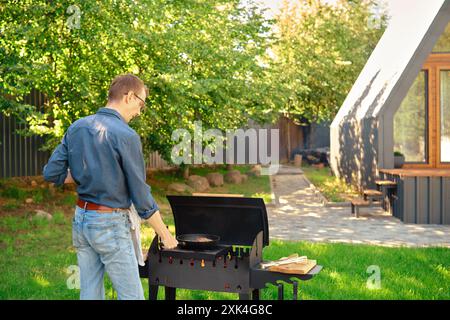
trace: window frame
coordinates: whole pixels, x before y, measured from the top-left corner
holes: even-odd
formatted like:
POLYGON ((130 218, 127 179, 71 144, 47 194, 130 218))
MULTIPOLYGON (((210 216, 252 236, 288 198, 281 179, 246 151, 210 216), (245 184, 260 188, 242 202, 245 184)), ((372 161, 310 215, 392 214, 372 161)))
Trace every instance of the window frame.
POLYGON ((440 112, 440 71, 450 71, 450 53, 432 53, 424 64, 421 71, 427 71, 426 84, 427 105, 426 108, 426 124, 427 142, 426 151, 427 163, 407 162, 404 163, 403 168, 450 168, 450 162, 440 162, 441 143, 440 139, 441 135, 440 112))

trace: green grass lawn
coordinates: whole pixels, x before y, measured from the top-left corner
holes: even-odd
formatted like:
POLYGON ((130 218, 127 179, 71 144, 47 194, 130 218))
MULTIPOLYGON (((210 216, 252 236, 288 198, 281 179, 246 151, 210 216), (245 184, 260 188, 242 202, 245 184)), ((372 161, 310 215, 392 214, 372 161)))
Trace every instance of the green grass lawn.
MULTIPOLYGON (((75 289, 69 289, 66 282, 74 275, 71 267, 77 264, 75 251, 71 244, 71 220, 76 197, 71 188, 49 190, 41 185, 42 181, 37 178, 38 187, 30 188, 28 179, 0 180, 0 299, 78 299, 79 291, 75 289), (42 209, 54 215, 52 220, 33 218, 35 209, 42 209), (25 199, 33 198, 33 204, 26 204, 25 199)), ((442 248, 387 248, 364 245, 336 244, 313 244, 305 242, 290 242, 272 241, 271 245, 264 250, 264 258, 270 260, 296 253, 315 259, 325 268, 318 276, 311 280, 300 284, 300 298, 305 299, 450 299, 450 249, 442 248), (369 275, 367 268, 372 265, 380 266, 381 273, 381 289, 370 290, 365 286, 369 275)), ((183 181, 175 172, 155 172, 149 178, 149 183, 152 187, 153 194, 161 206, 163 217, 170 230, 174 232, 173 219, 168 208, 165 189, 170 182, 183 181)), ((240 185, 227 185, 219 188, 214 188, 209 192, 218 193, 237 193, 249 196, 265 196, 270 198, 270 187, 267 175, 262 177, 250 177, 247 183, 240 185)), ((237 295, 202 291, 178 290, 177 299, 237 299, 237 295)), ((144 247, 148 247, 154 236, 153 230, 145 225, 142 228, 142 239, 144 247)), ((261 293, 261 299, 276 299, 276 288, 270 286, 261 293)), ((191 173, 203 175, 211 171, 224 171, 219 168, 194 168, 191 173)), ((106 279, 107 299, 114 298, 111 283, 106 279)), ((286 285, 286 298, 292 298, 292 286, 286 285)), ((143 279, 143 285, 147 296, 147 282, 143 279)), ((242 166, 237 168, 245 172, 249 167, 242 166)), ((316 176, 324 176, 323 172, 316 176)))
POLYGON ((301 168, 308 179, 314 186, 318 188, 328 201, 333 202, 342 202, 358 196, 358 192, 356 188, 348 184, 342 179, 340 179, 331 174, 331 171, 329 167, 325 167, 320 169, 304 164, 301 168))
MULTIPOLYGON (((272 241, 271 245, 264 250, 264 258, 270 260, 296 253, 316 259, 325 269, 312 280, 300 283, 300 294, 302 299, 450 299, 450 249, 442 248, 389 248, 364 245, 336 244, 323 244, 300 242, 272 241), (372 265, 379 266, 381 273, 381 289, 371 290, 366 287, 368 277, 367 268, 372 265)), ((61 212, 55 212, 53 220, 49 221, 42 219, 30 219, 30 215, 17 216, 3 215, 0 220, 0 299, 78 299, 79 291, 75 289, 68 289, 66 282, 71 275, 69 267, 76 264, 76 254, 71 245, 71 218, 61 212)), ((178 290, 177 299, 237 299, 237 295, 202 291, 178 290)), ((261 293, 261 299, 276 299, 276 287, 270 286, 261 293)), ((143 230, 144 246, 148 246, 153 236, 152 230, 144 225, 143 230)), ((108 299, 114 298, 111 283, 106 279, 106 291, 108 299)), ((292 286, 285 285, 286 299, 292 298, 292 286)), ((166 220, 173 232, 173 221, 166 216, 166 220)), ((147 280, 142 280, 146 295, 147 297, 147 280)))

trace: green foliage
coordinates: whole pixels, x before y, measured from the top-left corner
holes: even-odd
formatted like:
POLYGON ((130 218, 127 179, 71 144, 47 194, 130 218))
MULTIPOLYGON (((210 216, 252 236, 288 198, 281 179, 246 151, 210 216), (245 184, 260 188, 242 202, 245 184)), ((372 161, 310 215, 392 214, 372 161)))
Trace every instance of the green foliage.
POLYGON ((141 77, 149 88, 148 109, 130 124, 142 137, 144 154, 156 150, 168 161, 174 144, 171 140, 172 131, 179 128, 193 130, 194 121, 201 120, 203 129, 216 128, 221 130, 245 127, 250 119, 260 122, 270 122, 278 118, 280 111, 299 122, 329 120, 334 116, 384 29, 385 16, 374 18, 370 11, 373 0, 338 1, 334 7, 320 0, 305 0, 294 2, 293 7, 285 6, 277 19, 276 34, 271 30, 275 20, 264 18, 263 11, 251 0, 245 1, 245 6, 238 0, 170 0, 89 0, 78 2, 74 11, 68 10, 74 3, 68 0, 47 1, 43 0, 6 0, 0 7, 0 112, 14 115, 28 124, 26 133, 43 135, 47 138, 46 149, 54 149, 66 130, 75 120, 95 112, 100 107, 105 106, 109 84, 117 74, 133 73, 141 77), (42 108, 27 105, 23 99, 33 88, 43 93, 47 98, 42 108), (379 27, 370 27, 369 19, 379 23, 379 27))
POLYGON ((57 224, 61 224, 59 225, 65 224, 67 220, 64 215, 64 212, 60 210, 58 210, 53 213, 52 223, 57 224))
POLYGON ((333 119, 382 34, 386 24, 386 16, 382 14, 376 17, 372 12, 377 6, 376 2, 371 0, 339 0, 331 3, 320 0, 303 0, 292 2, 284 2, 277 24, 278 30, 278 41, 274 47, 274 54, 276 58, 276 82, 284 84, 282 88, 285 96, 286 103, 281 111, 287 116, 300 123, 328 121, 333 119))
POLYGON ((355 186, 350 185, 343 179, 338 178, 331 174, 330 168, 327 167, 320 169, 305 165, 302 169, 305 175, 312 184, 317 187, 327 200, 333 202, 342 202, 346 201, 350 198, 358 196, 358 191, 355 186))
POLYGON ((35 216, 32 217, 31 222, 30 221, 31 226, 36 227, 38 228, 47 226, 51 223, 49 219, 48 218, 35 215, 35 216))
POLYGON ((49 198, 50 196, 50 191, 47 189, 36 189, 32 191, 32 198, 34 203, 39 204, 43 202, 49 198))
POLYGON ((73 194, 68 194, 61 200, 61 204, 69 206, 74 206, 77 200, 77 196, 73 194))
POLYGON ((144 151, 157 150, 168 160, 170 155, 172 131, 177 128, 190 129, 194 120, 202 120, 204 128, 233 128, 245 124, 249 117, 272 119, 269 113, 276 108, 266 92, 270 85, 265 79, 267 70, 257 62, 259 56, 263 56, 270 40, 268 34, 270 23, 263 18, 261 11, 249 1, 245 8, 238 1, 202 0, 174 1, 152 0, 139 1, 129 0, 90 0, 76 3, 80 11, 79 28, 69 26, 76 13, 67 10, 74 1, 62 0, 49 2, 44 0, 31 0, 25 1, 9 0, 0 6, 0 94, 9 99, 0 98, 0 111, 17 116, 28 123, 30 132, 48 137, 46 148, 52 149, 60 140, 68 126, 81 117, 91 114, 106 104, 107 90, 113 77, 122 73, 134 73, 141 77, 150 89, 149 110, 132 124, 142 137, 144 151), (30 92, 34 87, 48 97, 42 110, 25 104, 22 97, 30 92))
POLYGON ((0 192, 0 194, 2 197, 15 199, 19 200, 23 200, 26 198, 27 194, 27 192, 15 186, 10 186, 0 192))

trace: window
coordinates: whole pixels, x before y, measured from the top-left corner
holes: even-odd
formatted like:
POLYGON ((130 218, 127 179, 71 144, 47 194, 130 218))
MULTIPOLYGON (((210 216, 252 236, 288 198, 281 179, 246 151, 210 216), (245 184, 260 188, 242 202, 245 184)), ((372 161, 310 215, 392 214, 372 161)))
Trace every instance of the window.
POLYGON ((440 70, 440 109, 439 113, 440 117, 440 160, 441 163, 450 163, 450 70, 440 70))
POLYGON ((412 86, 409 90, 401 105, 394 116, 394 151, 398 151, 404 155, 406 163, 427 163, 428 157, 428 151, 427 116, 427 92, 428 72, 425 70, 420 72, 412 86))
POLYGON ((405 157, 405 168, 450 168, 450 22, 444 32, 439 38, 423 67, 394 116, 394 150, 402 153, 405 157))
POLYGON ((405 157, 405 168, 450 168, 450 53, 436 53, 430 55, 401 104, 394 117, 394 151, 400 151, 405 157))

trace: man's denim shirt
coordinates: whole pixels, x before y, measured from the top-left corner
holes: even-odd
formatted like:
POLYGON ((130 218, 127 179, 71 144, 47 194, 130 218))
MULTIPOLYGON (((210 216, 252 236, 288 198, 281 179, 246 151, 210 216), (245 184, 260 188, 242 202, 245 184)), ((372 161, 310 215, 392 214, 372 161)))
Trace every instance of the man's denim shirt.
POLYGON ((133 203, 141 218, 147 219, 159 209, 151 194, 151 188, 146 183, 146 174, 140 138, 136 132, 128 126, 126 122, 118 112, 109 108, 100 108, 96 114, 78 120, 71 125, 58 146, 53 153, 44 169, 44 176, 45 180, 61 186, 64 182, 69 167, 72 176, 77 185, 77 191, 80 199, 90 202, 114 208, 128 208, 133 203))

